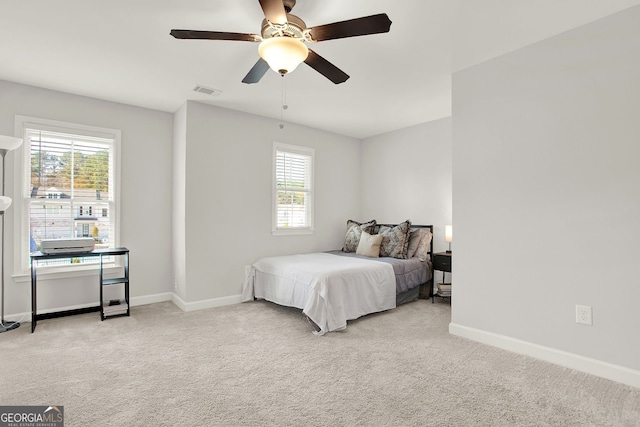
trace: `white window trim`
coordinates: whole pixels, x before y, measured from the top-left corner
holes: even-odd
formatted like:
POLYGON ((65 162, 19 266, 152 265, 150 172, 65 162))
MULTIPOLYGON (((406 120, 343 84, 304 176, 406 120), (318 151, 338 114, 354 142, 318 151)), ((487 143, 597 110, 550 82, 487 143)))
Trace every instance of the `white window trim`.
MULTIPOLYGON (((31 124, 44 129, 73 134, 80 133, 91 136, 113 138, 113 156, 115 164, 113 180, 115 192, 114 199, 114 216, 115 238, 114 247, 120 247, 121 173, 121 130, 105 128, 47 119, 15 115, 15 136, 24 139, 26 130, 31 124)), ((23 214, 27 203, 24 198, 24 194, 27 194, 28 184, 26 180, 25 159, 25 152, 27 144, 23 143, 19 148, 14 151, 14 202, 12 206, 14 218, 14 265, 12 277, 18 282, 26 281, 30 276, 29 240, 21 238, 28 234, 29 226, 28 222, 23 214)), ((53 267, 39 268, 38 277, 44 280, 48 279, 95 275, 100 265, 87 264, 82 266, 66 267, 53 267)), ((118 256, 117 264, 108 268, 106 272, 120 268, 118 256)))
POLYGON ((272 154, 272 235, 277 236, 306 235, 313 234, 315 230, 314 225, 315 193, 315 179, 314 175, 315 169, 315 152, 314 148, 292 145, 278 142, 274 142, 272 154), (309 225, 306 227, 301 227, 281 228, 277 227, 277 200, 276 177, 276 154, 278 150, 307 155, 311 156, 311 198, 309 216, 309 225))

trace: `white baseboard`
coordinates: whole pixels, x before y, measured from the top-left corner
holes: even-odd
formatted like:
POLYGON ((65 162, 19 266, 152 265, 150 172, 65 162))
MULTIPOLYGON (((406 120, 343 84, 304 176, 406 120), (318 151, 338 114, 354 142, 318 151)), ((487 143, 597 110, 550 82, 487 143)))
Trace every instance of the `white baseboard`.
MULTIPOLYGON (((131 307, 168 301, 172 301, 172 293, 167 292, 167 293, 156 294, 130 298, 130 303, 131 307)), ((98 301, 95 302, 68 306, 43 309, 38 309, 38 314, 44 314, 62 311, 81 309, 91 307, 98 305, 98 301)), ((5 319, 9 321, 24 322, 31 322, 32 318, 32 313, 30 312, 17 313, 6 315, 5 319)))
MULTIPOLYGON (((171 301, 182 310, 186 312, 241 303, 241 294, 193 302, 186 302, 180 298, 176 293, 166 293, 155 294, 136 297, 131 297, 130 301, 131 307, 162 302, 171 301)), ((38 314, 43 314, 55 312, 80 309, 94 306, 98 304, 97 302, 62 307, 58 307, 38 310, 38 314)), ((30 310, 29 312, 17 313, 9 314, 5 315, 5 320, 17 322, 31 322, 32 318, 30 310)))
POLYGON ((172 301, 173 294, 169 292, 165 293, 155 294, 136 297, 131 297, 130 302, 131 306, 137 306, 150 304, 169 301, 172 301))
POLYGON ((571 353, 513 338, 453 323, 449 323, 449 333, 458 336, 516 353, 525 355, 590 374, 628 385, 640 388, 640 371, 586 357, 571 353))
POLYGON ((187 312, 223 306, 241 303, 241 294, 230 296, 198 301, 194 302, 186 302, 175 293, 172 296, 172 301, 183 311, 187 312))

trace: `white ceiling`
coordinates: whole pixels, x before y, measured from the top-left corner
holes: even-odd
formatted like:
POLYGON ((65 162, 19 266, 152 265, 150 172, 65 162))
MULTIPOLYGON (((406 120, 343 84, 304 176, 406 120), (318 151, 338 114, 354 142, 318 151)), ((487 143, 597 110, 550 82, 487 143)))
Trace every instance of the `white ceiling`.
MULTIPOLYGON (((258 0, 36 0, 20 1, 0 0, 0 79, 174 113, 187 100, 194 100, 222 107, 280 119, 283 78, 270 70, 257 85, 242 84, 241 80, 258 59, 257 43, 231 41, 177 40, 168 34, 171 28, 259 33, 263 16, 258 0), (196 84, 218 89, 223 93, 213 97, 192 91, 196 84)), ((385 12, 393 22, 389 33, 321 42, 312 46, 315 51, 351 76, 346 83, 335 85, 305 64, 285 77, 287 109, 283 120, 354 137, 364 138, 451 115, 451 73, 640 3, 635 0, 298 0, 292 13, 302 18, 309 27, 385 12)))

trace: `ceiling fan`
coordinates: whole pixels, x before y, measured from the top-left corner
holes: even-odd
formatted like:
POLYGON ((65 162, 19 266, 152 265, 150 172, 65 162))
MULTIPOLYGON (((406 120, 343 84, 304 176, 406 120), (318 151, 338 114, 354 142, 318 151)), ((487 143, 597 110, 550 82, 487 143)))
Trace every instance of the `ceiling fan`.
POLYGON ((270 67, 283 76, 295 69, 302 61, 336 84, 342 83, 350 77, 337 67, 307 47, 305 43, 389 32, 391 23, 389 17, 384 13, 308 28, 302 19, 290 13, 297 0, 258 0, 265 16, 260 35, 226 32, 172 29, 170 33, 176 39, 198 39, 260 42, 259 50, 260 58, 241 82, 250 84, 259 82, 270 67))

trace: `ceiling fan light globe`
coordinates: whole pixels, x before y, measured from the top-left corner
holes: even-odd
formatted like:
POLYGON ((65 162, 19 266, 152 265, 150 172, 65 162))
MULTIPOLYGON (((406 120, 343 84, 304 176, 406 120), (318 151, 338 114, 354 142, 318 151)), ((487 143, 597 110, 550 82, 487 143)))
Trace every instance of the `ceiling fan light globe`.
POLYGON ((263 40, 258 47, 260 57, 266 61, 272 69, 282 75, 291 72, 302 62, 307 58, 309 52, 307 46, 300 40, 289 37, 274 37, 263 40))

